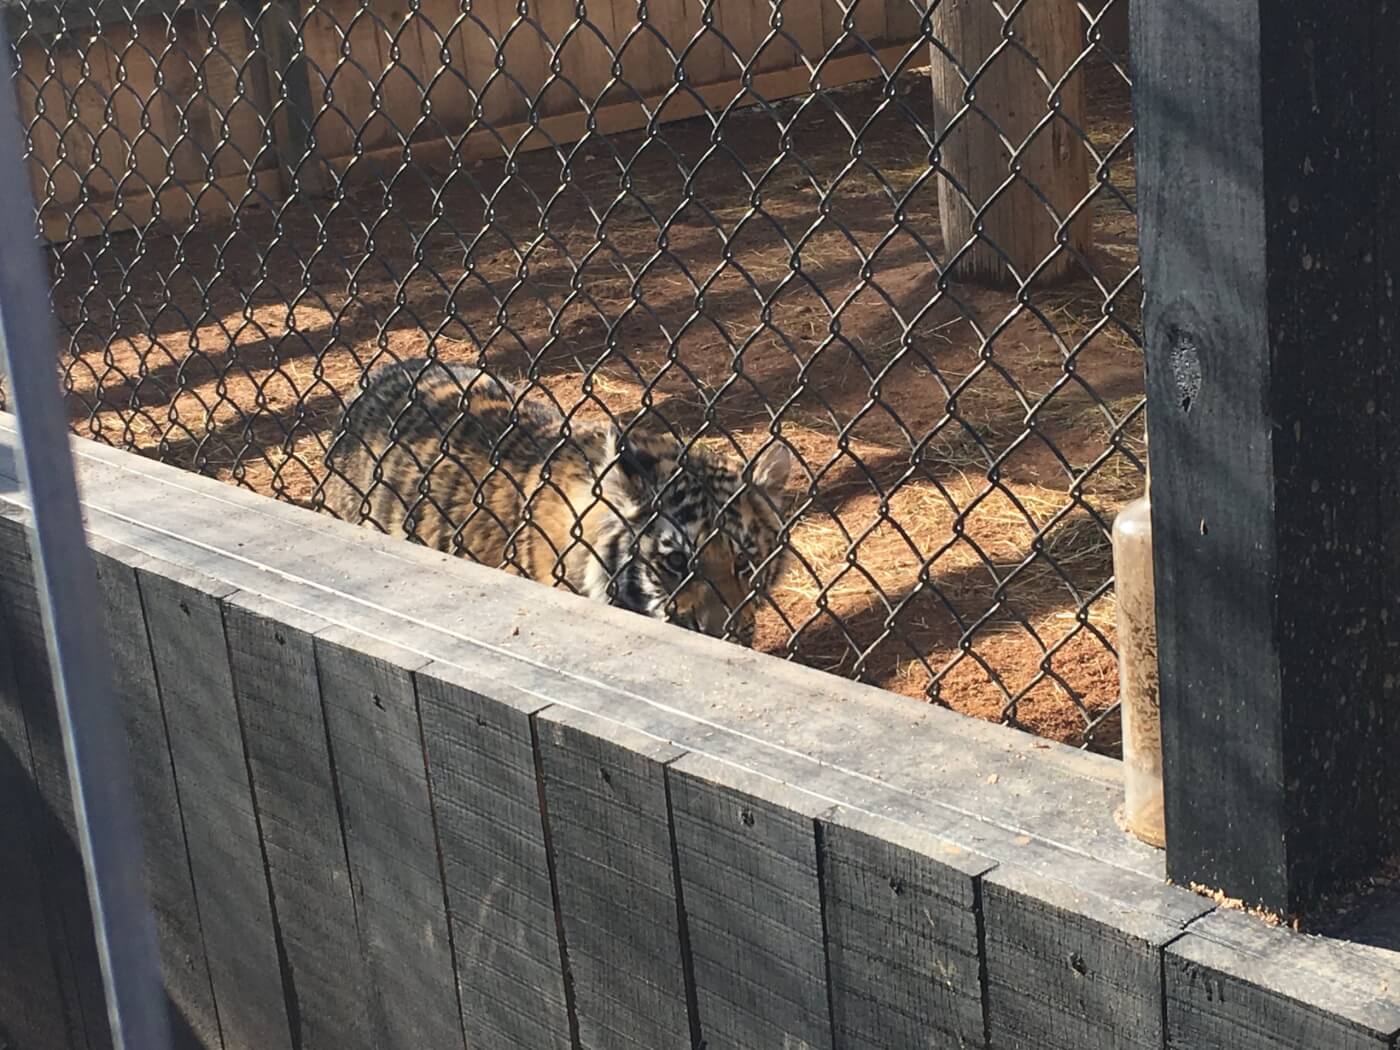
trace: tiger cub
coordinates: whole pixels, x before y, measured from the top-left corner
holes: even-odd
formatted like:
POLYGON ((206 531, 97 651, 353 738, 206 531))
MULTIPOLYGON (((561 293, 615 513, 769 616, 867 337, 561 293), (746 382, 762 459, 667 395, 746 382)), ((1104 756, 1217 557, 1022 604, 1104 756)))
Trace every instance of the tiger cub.
POLYGON ((775 443, 748 468, 731 458, 693 447, 682 456, 683 445, 673 437, 622 433, 608 422, 568 422, 552 402, 521 398, 519 390, 470 367, 420 360, 397 363, 372 373, 364 391, 348 406, 326 460, 330 472, 322 491, 326 508, 344 520, 412 538, 424 544, 704 633, 752 644, 755 606, 787 566, 779 509, 792 460, 786 448, 775 443))

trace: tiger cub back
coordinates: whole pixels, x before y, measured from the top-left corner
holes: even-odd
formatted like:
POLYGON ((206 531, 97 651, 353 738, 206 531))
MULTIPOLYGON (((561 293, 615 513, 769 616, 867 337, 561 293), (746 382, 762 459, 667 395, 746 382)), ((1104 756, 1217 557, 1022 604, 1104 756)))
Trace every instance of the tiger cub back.
POLYGON ((738 460, 685 446, 671 435, 623 434, 611 423, 568 421, 556 407, 471 367, 418 360, 391 365, 372 374, 365 389, 347 408, 326 462, 330 472, 322 488, 323 505, 336 516, 604 601, 709 633, 751 641, 755 609, 785 566, 779 505, 791 462, 786 449, 776 443, 747 470, 738 460))

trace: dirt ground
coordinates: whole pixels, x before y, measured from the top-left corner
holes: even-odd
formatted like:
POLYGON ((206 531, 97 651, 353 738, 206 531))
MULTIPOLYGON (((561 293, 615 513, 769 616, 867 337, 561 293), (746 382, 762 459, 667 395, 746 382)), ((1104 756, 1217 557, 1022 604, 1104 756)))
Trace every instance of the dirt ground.
MULTIPOLYGON (((585 144, 563 170, 550 150, 449 171, 409 170, 350 188, 343 198, 275 207, 250 196, 237 222, 70 244, 55 254, 56 309, 71 341, 67 380, 77 431, 302 504, 312 498, 341 405, 375 363, 429 352, 538 381, 566 407, 625 418, 646 406, 684 430, 753 451, 774 426, 803 461, 792 490, 800 515, 790 535, 799 563, 761 617, 757 648, 1069 742, 1116 748, 1116 680, 1108 526, 1119 505, 1141 493, 1142 378, 1135 218, 1106 190, 1096 200, 1093 272, 1017 303, 1012 294, 957 286, 937 299, 930 254, 943 253, 927 145, 906 114, 931 115, 927 75, 909 74, 884 110, 874 82, 772 110, 791 125, 786 155, 773 117, 758 108, 729 113, 718 135, 704 119, 585 144), (862 129, 856 159, 849 129, 862 129)), ((1131 144, 1115 149, 1131 124, 1128 89, 1113 68, 1087 66, 1091 139, 1119 192, 1135 199, 1131 144)))

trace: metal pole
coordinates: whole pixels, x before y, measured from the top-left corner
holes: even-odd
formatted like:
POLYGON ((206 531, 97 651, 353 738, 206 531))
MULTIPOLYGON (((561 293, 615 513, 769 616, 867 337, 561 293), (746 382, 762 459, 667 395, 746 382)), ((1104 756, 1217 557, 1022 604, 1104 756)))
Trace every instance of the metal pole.
POLYGON ((64 411, 58 388, 55 333, 48 307, 48 290, 35 234, 21 130, 13 84, 13 60, 7 25, 0 17, 0 193, 9 203, 0 208, 0 338, 21 445, 20 466, 31 504, 37 590, 45 626, 69 776, 115 1050, 162 1050, 169 1047, 168 1016, 161 979, 153 920, 145 895, 140 830, 129 768, 124 725, 113 694, 110 658, 100 628, 95 574, 83 527, 64 411))

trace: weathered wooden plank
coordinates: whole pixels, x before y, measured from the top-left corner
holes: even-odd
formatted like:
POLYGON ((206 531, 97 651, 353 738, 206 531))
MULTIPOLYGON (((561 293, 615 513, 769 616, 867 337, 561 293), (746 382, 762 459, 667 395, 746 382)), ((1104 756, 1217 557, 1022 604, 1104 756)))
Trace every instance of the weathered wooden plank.
POLYGON ((1376 130, 1389 122, 1394 92, 1380 72, 1394 61, 1394 17, 1375 6, 1305 0, 1280 8, 1254 0, 1232 0, 1211 6, 1209 18, 1184 18, 1168 4, 1132 4, 1134 84, 1151 445, 1155 463, 1152 505, 1169 875, 1180 884, 1201 883, 1280 912, 1295 912, 1374 866, 1386 852, 1384 819, 1400 786, 1388 773, 1400 744, 1400 727, 1377 700, 1395 669, 1380 658, 1389 564, 1384 523, 1395 517, 1392 460, 1396 433, 1375 411, 1387 401, 1393 358, 1391 340, 1378 337, 1378 317, 1394 321, 1395 303, 1379 240, 1395 228, 1394 199, 1377 197, 1374 187, 1394 178, 1395 160, 1377 150, 1376 130), (1336 193, 1338 182, 1369 187, 1362 193, 1336 193), (1358 117, 1356 98, 1382 100, 1358 117))
MULTIPOLYGON (((415 128, 424 114, 427 84, 441 62, 435 48, 430 57, 426 56, 421 35, 421 18, 413 8, 395 9, 389 8, 380 13, 383 23, 379 31, 380 60, 385 71, 381 90, 386 118, 394 130, 394 138, 410 139, 415 128)), ((436 136, 441 136, 445 130, 439 129, 436 136)))
MULTIPOLYGON (((346 40, 341 53, 346 60, 334 85, 348 99, 363 100, 363 106, 347 106, 345 112, 354 128, 353 142, 372 149, 382 149, 390 171, 397 161, 401 162, 402 146, 395 129, 388 119, 382 88, 387 70, 383 54, 383 33, 381 18, 374 9, 356 0, 339 7, 346 40)), ((373 169, 373 177, 382 178, 385 173, 385 164, 376 162, 367 166, 373 169)))
POLYGON ((16 708, 24 721, 7 729, 7 737, 34 789, 23 792, 30 800, 29 825, 39 873, 55 968, 74 1044, 95 1049, 110 1045, 103 991, 62 739, 48 658, 47 642, 36 590, 28 529, 15 517, 0 518, 0 605, 4 610, 4 630, 9 647, 16 708))
POLYGON ((530 718, 544 704, 509 687, 500 687, 463 668, 436 662, 416 675, 424 740, 441 845, 467 1046, 522 1050, 566 1050, 572 1043, 565 960, 557 926, 550 863, 545 837, 530 718))
MULTIPOLYGON (((138 223, 149 220, 151 209, 147 202, 143 212, 139 203, 152 201, 158 188, 165 179, 172 118, 168 96, 156 88, 155 76, 160 47, 151 52, 146 49, 155 43, 148 27, 142 28, 140 22, 112 28, 103 33, 111 48, 111 79, 116 86, 111 101, 117 125, 129 144, 124 171, 119 185, 124 207, 132 206, 131 221, 138 223), (149 129, 143 127, 143 117, 150 125, 149 129)), ((50 220, 45 233, 51 239, 58 239, 58 220, 50 220)), ((80 224, 83 229, 92 229, 89 224, 80 224)))
POLYGON ((545 34, 542 43, 548 61, 558 65, 560 73, 541 97, 538 109, 541 116, 582 112, 596 107, 611 76, 611 57, 603 43, 610 35, 613 27, 612 14, 607 5, 586 7, 587 17, 580 20, 578 13, 582 8, 564 4, 545 4, 538 7, 536 17, 545 34))
POLYGON ((904 42, 917 40, 921 36, 922 18, 926 10, 919 0, 885 0, 887 35, 890 41, 904 42))
MULTIPOLYGON (((1150 996, 1134 996, 1125 981, 1151 967, 1162 942, 1207 906, 1183 891, 1166 888, 1137 848, 1114 830, 1107 816, 1118 791, 1108 762, 1037 744, 1018 734, 970 723, 739 650, 662 629, 638 617, 591 606, 363 532, 104 449, 80 445, 85 484, 94 531, 136 539, 142 546, 307 609, 324 608, 338 622, 363 624, 380 617, 386 633, 426 655, 398 660, 403 673, 430 655, 526 684, 535 701, 582 708, 745 765, 824 798, 846 801, 994 857, 1005 866, 987 875, 984 908, 1002 1045, 1032 1024, 1040 1026, 1022 1044, 1039 1047, 1104 1045, 1104 1017, 1116 1010, 1122 1032, 1140 1031, 1150 996), (1043 976, 1051 983, 1029 991, 1014 982, 1043 976), (666 661, 637 659, 664 646, 666 661), (160 521, 143 527, 152 505, 159 506, 160 521), (1023 1024, 1013 1012, 1034 1010, 1038 1016, 1023 1024)), ((710 955, 748 915, 730 900, 739 884, 821 886, 829 866, 825 841, 806 847, 813 820, 780 800, 797 863, 715 834, 720 860, 759 853, 764 862, 707 875, 718 889, 708 911, 722 927, 704 943, 710 955), (800 858, 810 850, 826 866, 804 875, 800 858)), ((711 814, 723 817, 737 798, 769 795, 766 787, 733 783, 732 765, 721 765, 696 792, 721 799, 711 814)), ((712 838, 691 819, 691 848, 681 862, 704 865, 712 838)), ((405 856, 396 808, 388 830, 373 828, 399 865, 405 856)), ((746 945, 773 935, 747 927, 743 966, 763 966, 769 957, 746 945)), ((421 740, 410 716, 402 761, 422 765, 421 740)), ((782 1045, 783 1033, 766 1030, 727 1045, 782 1045)), ((773 975, 748 1008, 772 1016, 773 975)), ((1283 998, 1312 999, 1327 1014, 1327 997, 1300 984, 1283 998)), ((823 973, 819 946, 802 964, 808 973, 823 973)), ((366 794, 383 811, 383 783, 366 794)), ((17 498, 0 479, 0 499, 12 506, 17 498)), ((755 913, 783 915, 761 899, 755 913)), ((365 690, 366 676, 354 675, 351 687, 365 690)), ((835 953, 834 923, 828 923, 827 942, 835 953)), ((828 920, 837 913, 828 885, 828 920)), ((750 814, 765 831, 765 812, 750 814)), ((676 801, 678 839, 684 821, 676 801)), ((0 447, 0 473, 10 469, 0 447)))
MULTIPOLYGON (((68 999, 60 982, 62 931, 56 916, 47 910, 42 858, 54 831, 43 827, 44 805, 32 772, 23 703, 13 661, 23 654, 14 651, 7 601, 0 604, 0 800, 0 875, 5 889, 0 895, 0 1014, 0 1040, 38 1050, 60 1050, 79 1045, 85 1036, 72 1028, 68 999)), ((0 517, 0 581, 22 579, 29 570, 27 548, 17 548, 14 539, 22 527, 17 518, 4 513, 0 517)), ((0 594, 10 589, 1 581, 0 594)))
MULTIPOLYGON (((628 88, 644 97, 656 97, 674 85, 676 79, 675 62, 667 53, 664 40, 678 56, 699 27, 698 19, 693 28, 687 18, 686 3, 680 2, 646 7, 647 27, 637 32, 621 52, 622 78, 628 88)), ((618 45, 640 21, 631 14, 617 18, 618 45)))
POLYGON ((430 114, 419 134, 419 139, 430 139, 461 131, 471 117, 472 101, 463 33, 470 24, 457 0, 424 0, 418 11, 416 31, 423 63, 415 72, 427 90, 425 105, 430 108, 430 114))
POLYGON ((110 198, 115 182, 116 165, 121 159, 109 134, 105 111, 111 85, 105 82, 107 67, 99 45, 90 56, 86 45, 81 49, 68 44, 55 47, 52 53, 55 71, 67 109, 63 123, 63 149, 82 181, 82 193, 91 199, 110 198))
POLYGON ((995 1049, 1034 1047, 1040 1050, 1159 1050, 1163 1043, 1162 948, 1207 906, 1192 894, 1168 886, 1146 893, 1134 878, 1120 893, 1112 883, 1127 878, 1110 870, 1096 870, 1097 880, 1073 881, 1073 868, 1054 878, 1014 862, 1004 863, 983 878, 982 907, 984 919, 989 1045, 995 1049))
MULTIPOLYGON (((849 21, 853 27, 852 38, 849 43, 861 49, 865 44, 873 47, 884 44, 890 40, 888 28, 887 0, 826 0, 823 4, 824 25, 823 42, 825 47, 830 47, 843 35, 845 22, 849 21)), ((908 0, 899 0, 907 4, 908 0)))
POLYGON ((339 798, 351 874, 366 953, 370 1018, 377 1044, 394 1048, 465 1047, 437 830, 435 824, 412 674, 427 662, 406 651, 338 626, 317 635, 314 645, 333 774, 339 798))
POLYGON ((75 453, 84 465, 95 527, 162 557, 184 559, 207 573, 293 601, 320 603, 332 596, 346 611, 341 621, 375 633, 392 621, 399 641, 434 656, 500 668, 491 674, 511 679, 534 667, 541 676, 538 688, 553 701, 621 719, 684 746, 722 753, 787 782, 835 798, 861 797, 870 808, 993 857, 1018 844, 1019 830, 1057 856, 1091 855, 1154 886, 1161 882, 1162 854, 1117 831, 1111 817, 1122 796, 1120 763, 934 708, 707 638, 676 632, 625 611, 598 605, 444 555, 88 442, 75 442, 75 453), (663 663, 637 658, 663 643, 669 658, 663 663), (139 525, 154 504, 160 507, 160 528, 139 525))
POLYGON ((51 49, 32 44, 21 49, 18 76, 27 91, 33 85, 33 112, 25 114, 21 118, 30 128, 30 143, 36 158, 44 169, 43 191, 39 195, 40 204, 52 201, 71 205, 79 199, 81 192, 81 159, 66 152, 64 130, 68 120, 63 86, 57 75, 58 55, 51 49))
POLYGON ((994 866, 992 861, 901 824, 840 807, 819 820, 820 851, 834 1030, 838 1048, 860 1050, 923 1046, 980 1047, 986 1040, 981 964, 979 879, 994 866))
POLYGON ((295 1045, 303 1050, 366 1050, 373 1046, 366 1003, 367 982, 356 913, 329 756, 312 637, 326 623, 280 603, 240 592, 223 600, 223 614, 235 697, 238 702, 286 963, 291 1021, 295 1045))
MULTIPOLYGON (((1380 584, 1383 653, 1379 656, 1389 673, 1383 675, 1377 737, 1387 746, 1392 760, 1381 763, 1381 774, 1388 779, 1381 789, 1378 819, 1382 834, 1387 836, 1383 856, 1400 857, 1400 762, 1394 761, 1395 741, 1400 740, 1400 676, 1394 672, 1400 667, 1400 508, 1396 508, 1396 487, 1382 483, 1380 518, 1386 575, 1380 584)), ((1393 290, 1394 275, 1400 271, 1400 223, 1393 218, 1400 213, 1400 123, 1387 118, 1378 120, 1373 131, 1377 161, 1375 186, 1370 189, 1377 215, 1374 275, 1388 307, 1377 312, 1377 341, 1381 347, 1394 347, 1400 330, 1400 317, 1396 313, 1393 290)), ((1387 439, 1400 432, 1400 370, 1392 354, 1385 357, 1377 371, 1375 397, 1379 443, 1374 469, 1381 478, 1394 477, 1400 453, 1387 439)), ((1385 113, 1400 95, 1400 22, 1378 10, 1370 59, 1375 63, 1375 98, 1387 100, 1381 111, 1385 113)), ((1120 8, 1129 0, 1116 0, 1120 8)))
POLYGON ((804 60, 815 66, 826 51, 826 19, 832 16, 821 0, 788 0, 778 5, 782 23, 777 46, 769 49, 780 62, 775 62, 774 67, 789 67, 805 73, 804 60))
POLYGON ((368 67, 359 65, 366 56, 361 44, 365 29, 356 30, 354 51, 346 53, 352 27, 361 7, 357 0, 326 0, 313 6, 304 30, 305 50, 313 107, 317 114, 314 132, 319 151, 326 157, 348 156, 353 152, 357 135, 370 114, 372 95, 372 77, 376 75, 377 57, 371 58, 368 67))
POLYGON ((586 1050, 649 1050, 660 1047, 699 1046, 699 1022, 687 973, 686 932, 682 924, 664 766, 684 754, 683 749, 592 715, 555 706, 535 716, 539 755, 560 909, 575 992, 581 1045, 586 1050))
POLYGON ((826 1050, 833 1046, 816 843, 816 817, 831 807, 774 781, 692 752, 667 767, 682 897, 690 943, 701 1033, 707 1046, 781 1047, 785 1050, 826 1050))
MULTIPOLYGON (((497 74, 495 64, 496 51, 515 17, 514 6, 506 0, 487 0, 480 4, 473 4, 472 10, 458 21, 458 27, 454 35, 462 53, 466 79, 474 96, 479 100, 483 119, 493 127, 519 121, 528 110, 528 92, 531 81, 529 69, 544 67, 535 32, 527 26, 512 35, 505 49, 506 57, 504 70, 497 74), (511 82, 510 76, 521 82, 521 88, 511 82)), ((464 115, 464 127, 475 118, 470 109, 464 115)))
POLYGON ((219 603, 233 588, 170 565, 139 567, 137 576, 167 728, 214 995, 226 1047, 291 1048, 280 945, 229 665, 219 603))
POLYGON ((157 69, 163 87, 158 89, 164 94, 171 109, 173 138, 170 142, 174 176, 183 185, 198 185, 209 178, 208 148, 212 137, 207 100, 203 91, 198 89, 198 57, 203 51, 203 28, 192 10, 173 15, 168 23, 161 19, 150 20, 151 34, 162 38, 157 69))
POLYGON ((319 109, 317 77, 309 70, 310 61, 302 34, 304 12, 300 0, 275 0, 258 9, 254 22, 256 37, 261 43, 265 62, 269 121, 274 131, 274 147, 283 185, 288 193, 315 194, 325 189, 325 170, 314 147, 319 109))
POLYGON ((1394 1047, 1400 1034, 1400 955, 1373 952, 1342 941, 1308 937, 1237 911, 1217 911, 1195 922, 1166 949, 1166 1012, 1169 1050, 1372 1050, 1394 1047))
POLYGON ((267 167, 275 163, 274 157, 263 153, 263 133, 270 109, 268 102, 268 74, 265 57, 256 49, 249 17, 243 8, 222 4, 210 16, 209 50, 203 64, 216 121, 215 132, 224 144, 217 152, 215 173, 219 178, 237 175, 256 167, 267 167))
POLYGON ((132 776, 139 806, 146 868, 146 886, 155 922, 165 988, 172 1007, 172 1035, 178 1048, 196 1050, 222 1045, 177 787, 171 760, 170 747, 136 576, 136 567, 152 563, 141 554, 98 539, 93 541, 98 583, 112 656, 115 696, 121 705, 132 759, 132 776))

